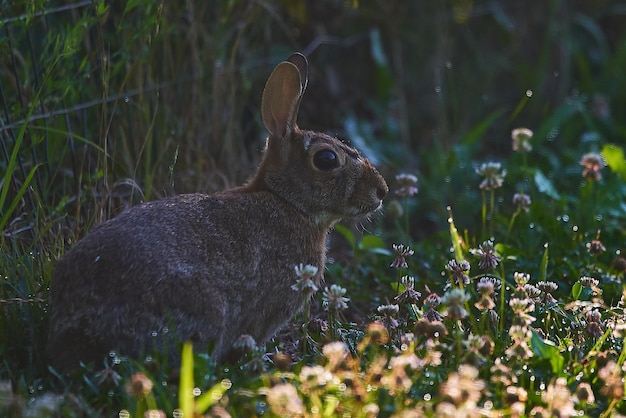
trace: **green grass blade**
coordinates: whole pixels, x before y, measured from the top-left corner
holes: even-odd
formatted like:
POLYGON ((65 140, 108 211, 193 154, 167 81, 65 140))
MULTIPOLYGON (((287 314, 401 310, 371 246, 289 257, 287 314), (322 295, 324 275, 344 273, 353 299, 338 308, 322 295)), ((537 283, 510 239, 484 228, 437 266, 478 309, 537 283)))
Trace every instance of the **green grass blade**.
POLYGON ((183 344, 181 359, 179 394, 179 405, 184 417, 193 417, 194 403, 194 397, 193 392, 194 380, 193 347, 191 342, 188 341, 183 344))

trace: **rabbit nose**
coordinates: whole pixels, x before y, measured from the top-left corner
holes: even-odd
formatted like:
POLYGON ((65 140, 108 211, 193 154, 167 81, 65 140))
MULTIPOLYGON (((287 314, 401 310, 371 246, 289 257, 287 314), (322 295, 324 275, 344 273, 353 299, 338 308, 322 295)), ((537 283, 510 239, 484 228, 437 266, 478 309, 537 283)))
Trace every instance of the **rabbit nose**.
POLYGON ((381 200, 383 200, 386 196, 388 192, 388 188, 386 187, 380 187, 378 188, 377 189, 377 197, 381 200))

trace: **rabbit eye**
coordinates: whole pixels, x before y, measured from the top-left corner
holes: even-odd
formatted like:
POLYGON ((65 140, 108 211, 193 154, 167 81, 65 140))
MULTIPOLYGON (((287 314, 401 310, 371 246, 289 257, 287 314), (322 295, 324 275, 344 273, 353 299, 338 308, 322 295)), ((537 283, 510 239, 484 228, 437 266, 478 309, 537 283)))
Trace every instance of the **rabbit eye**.
POLYGON ((319 151, 314 154, 313 158, 313 162, 316 168, 322 171, 329 171, 339 166, 339 160, 335 152, 329 149, 325 149, 319 151))

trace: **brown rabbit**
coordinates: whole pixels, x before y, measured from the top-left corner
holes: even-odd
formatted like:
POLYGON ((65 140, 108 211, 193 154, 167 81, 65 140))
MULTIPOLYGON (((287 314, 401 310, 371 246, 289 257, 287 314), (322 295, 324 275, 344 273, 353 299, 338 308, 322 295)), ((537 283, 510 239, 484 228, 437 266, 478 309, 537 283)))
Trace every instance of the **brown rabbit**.
POLYGON ((379 209, 388 191, 385 181, 373 166, 355 150, 327 134, 300 130, 296 123, 297 111, 307 83, 307 60, 302 54, 293 54, 288 60, 279 64, 268 79, 262 98, 262 118, 269 133, 263 158, 254 176, 246 185, 211 195, 197 194, 180 195, 139 205, 100 225, 80 241, 57 263, 50 289, 50 324, 48 352, 52 366, 59 370, 75 369, 81 362, 100 361, 111 351, 134 358, 153 350, 168 351, 176 360, 177 342, 191 340, 198 349, 206 351, 212 345, 212 357, 221 359, 240 335, 248 334, 263 344, 302 308, 302 299, 291 287, 295 282, 294 267, 302 263, 319 267, 315 279, 318 285, 323 279, 327 234, 330 227, 342 218, 363 217, 379 209))

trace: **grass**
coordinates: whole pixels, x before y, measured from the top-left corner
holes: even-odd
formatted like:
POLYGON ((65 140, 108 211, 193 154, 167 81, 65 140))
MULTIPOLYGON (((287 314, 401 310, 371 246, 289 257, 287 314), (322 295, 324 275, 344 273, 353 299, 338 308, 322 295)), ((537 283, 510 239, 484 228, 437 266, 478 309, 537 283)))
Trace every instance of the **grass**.
POLYGON ((386 2, 275 6, 262 2, 190 2, 178 5, 139 0, 122 8, 102 2, 80 2, 57 7, 47 2, 1 6, 0 71, 2 111, 0 303, 0 416, 353 416, 624 416, 625 272, 626 180, 624 98, 615 87, 623 81, 626 36, 618 4, 578 7, 564 1, 546 2, 529 15, 525 9, 486 1, 462 4, 386 2), (242 361, 216 366, 207 354, 184 347, 180 371, 164 367, 158 353, 139 361, 114 356, 64 377, 49 369, 44 355, 47 327, 47 293, 55 261, 93 226, 139 201, 187 191, 212 191, 239 183, 252 172, 263 140, 258 109, 263 83, 272 66, 295 48, 309 49, 312 68, 310 87, 301 109, 301 125, 316 129, 336 127, 377 162, 392 188, 383 213, 371 223, 338 225, 333 234, 325 287, 316 291, 306 311, 264 348, 241 340, 242 361), (529 127, 534 133, 512 147, 512 130, 529 127), (57 36, 40 36, 52 26, 57 36))

